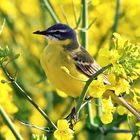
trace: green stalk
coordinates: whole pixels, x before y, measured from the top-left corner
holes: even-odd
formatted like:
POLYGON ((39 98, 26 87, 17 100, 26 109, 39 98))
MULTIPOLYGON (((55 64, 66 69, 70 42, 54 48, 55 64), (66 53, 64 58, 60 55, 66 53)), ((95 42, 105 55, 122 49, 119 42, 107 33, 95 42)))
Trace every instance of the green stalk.
POLYGON ((100 118, 102 111, 101 102, 101 98, 97 98, 95 99, 96 107, 96 115, 99 119, 100 118))
MULTIPOLYGON (((88 26, 88 17, 87 19, 88 11, 88 4, 87 0, 81 0, 82 6, 82 35, 81 33, 82 39, 82 45, 86 50, 88 46, 88 34, 87 30, 88 26)), ((93 120, 93 116, 92 112, 91 103, 88 102, 86 106, 86 111, 88 115, 88 119, 87 117, 89 123, 93 126, 94 124, 93 120)))
POLYGON ((104 71, 112 66, 112 64, 110 64, 106 66, 101 69, 91 76, 87 82, 86 83, 79 98, 76 106, 76 113, 79 113, 80 108, 85 98, 88 88, 90 85, 92 81, 96 79, 98 75, 102 74, 104 71))
POLYGON ((129 133, 132 133, 134 131, 124 129, 120 129, 116 127, 112 127, 111 129, 107 129, 106 133, 105 131, 106 135, 108 133, 127 133, 125 134, 129 133))
POLYGON ((50 4, 48 0, 43 0, 46 7, 47 7, 48 11, 50 14, 53 20, 57 23, 59 23, 60 22, 54 10, 50 4))
POLYGON ((56 125, 52 122, 48 115, 37 105, 25 90, 18 84, 14 78, 10 76, 10 75, 6 69, 2 64, 1 67, 3 71, 7 77, 8 79, 14 87, 15 88, 23 95, 27 98, 25 99, 29 99, 28 100, 40 113, 49 123, 50 121, 50 124, 55 128, 53 129, 57 129, 56 125))
POLYGON ((86 0, 81 0, 82 6, 82 30, 81 34, 82 38, 82 46, 87 49, 88 45, 87 47, 88 41, 88 35, 87 31, 88 25, 88 20, 87 16, 88 12, 88 1, 86 0))
POLYGON ((6 113, 1 105, 0 106, 0 114, 5 122, 12 132, 17 140, 23 140, 23 138, 22 137, 16 129, 14 125, 6 113))
MULTIPOLYGON (((114 23, 112 27, 112 33, 117 32, 118 25, 120 14, 120 12, 121 0, 116 0, 116 8, 115 12, 116 10, 114 18, 114 23)), ((112 40, 110 43, 110 50, 113 49, 114 45, 112 45, 112 40)))
MULTIPOLYGON (((88 46, 88 31, 87 33, 88 25, 88 4, 87 0, 81 0, 82 6, 82 46, 85 47, 86 50, 88 46)), ((90 124, 90 126, 97 126, 94 124, 92 111, 91 104, 92 103, 88 103, 86 107, 86 111, 88 114, 88 120, 90 124)), ((98 116, 100 111, 101 113, 101 108, 100 103, 101 105, 101 101, 100 99, 96 99, 97 107, 96 105, 97 114, 98 116)), ((82 103, 86 95, 86 92, 88 91, 84 91, 82 96, 82 94, 81 93, 82 98, 81 96, 81 100, 79 97, 79 107, 77 103, 77 109, 78 108, 79 108, 81 101, 82 103)), ((86 90, 89 88, 87 87, 84 89, 86 90)), ((91 81, 89 83, 93 81, 91 79, 91 81)), ((77 111, 78 109, 75 110, 77 111)))
POLYGON ((120 12, 121 0, 116 0, 116 11, 114 19, 114 24, 112 28, 112 31, 113 33, 117 31, 118 25, 120 14, 120 12))
POLYGON ((88 102, 86 106, 86 111, 88 115, 88 118, 87 118, 91 128, 94 128, 92 127, 97 128, 98 127, 97 124, 95 124, 93 117, 94 119, 93 115, 92 110, 91 102, 88 102))
MULTIPOLYGON (((88 29, 87 31, 88 27, 88 1, 86 0, 82 0, 82 7, 83 5, 82 10, 82 30, 83 28, 82 33, 82 46, 85 47, 86 50, 88 47, 88 29)), ((88 118, 87 119, 90 125, 91 126, 95 126, 93 119, 92 109, 91 104, 89 101, 86 106, 86 111, 88 114, 88 118)))

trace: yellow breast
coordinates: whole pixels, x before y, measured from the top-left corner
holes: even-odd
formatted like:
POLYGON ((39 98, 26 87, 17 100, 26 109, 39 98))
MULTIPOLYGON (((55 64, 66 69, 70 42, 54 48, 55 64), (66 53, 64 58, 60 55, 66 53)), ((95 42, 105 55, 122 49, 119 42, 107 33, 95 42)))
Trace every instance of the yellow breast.
POLYGON ((72 59, 67 51, 64 51, 63 47, 62 46, 50 45, 45 48, 41 57, 41 64, 49 80, 52 84, 53 86, 71 96, 76 97, 80 95, 85 84, 85 82, 82 82, 88 79, 85 75, 78 71, 72 59), (62 68, 63 67, 65 67, 69 72, 69 74, 65 72, 62 68), (70 76, 71 75, 73 76, 70 76))

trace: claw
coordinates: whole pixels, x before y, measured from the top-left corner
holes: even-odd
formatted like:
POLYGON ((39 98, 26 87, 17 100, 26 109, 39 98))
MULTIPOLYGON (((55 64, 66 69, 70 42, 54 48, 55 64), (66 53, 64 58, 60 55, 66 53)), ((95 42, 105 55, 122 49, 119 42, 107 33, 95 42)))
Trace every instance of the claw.
POLYGON ((73 107, 70 114, 64 119, 67 119, 70 124, 70 128, 73 129, 74 125, 78 122, 78 115, 76 114, 75 107, 73 107))

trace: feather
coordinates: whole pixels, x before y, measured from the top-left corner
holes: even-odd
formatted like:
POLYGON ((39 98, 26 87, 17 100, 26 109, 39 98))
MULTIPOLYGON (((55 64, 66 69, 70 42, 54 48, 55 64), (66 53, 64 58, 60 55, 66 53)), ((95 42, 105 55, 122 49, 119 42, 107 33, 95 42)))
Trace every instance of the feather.
MULTIPOLYGON (((72 51, 71 55, 72 55, 73 60, 77 68, 89 77, 90 77, 102 68, 97 64, 95 60, 92 59, 92 58, 86 50, 82 47, 81 47, 76 50, 72 51)), ((110 84, 105 74, 102 74, 103 78, 105 84, 110 84)))

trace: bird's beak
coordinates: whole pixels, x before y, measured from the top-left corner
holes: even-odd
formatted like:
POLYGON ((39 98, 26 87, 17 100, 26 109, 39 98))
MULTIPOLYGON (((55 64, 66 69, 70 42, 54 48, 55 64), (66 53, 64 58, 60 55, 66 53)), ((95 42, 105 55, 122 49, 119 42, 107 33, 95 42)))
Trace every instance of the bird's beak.
POLYGON ((44 35, 48 36, 47 35, 46 29, 45 31, 37 31, 33 32, 33 34, 44 35))

